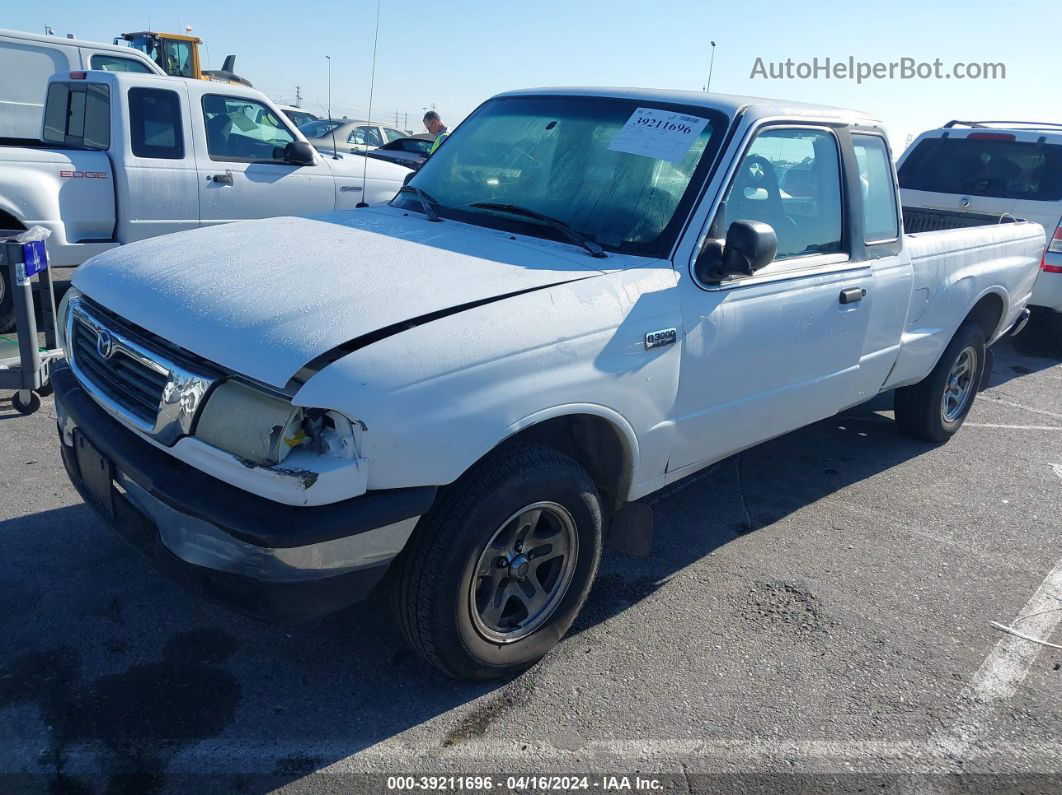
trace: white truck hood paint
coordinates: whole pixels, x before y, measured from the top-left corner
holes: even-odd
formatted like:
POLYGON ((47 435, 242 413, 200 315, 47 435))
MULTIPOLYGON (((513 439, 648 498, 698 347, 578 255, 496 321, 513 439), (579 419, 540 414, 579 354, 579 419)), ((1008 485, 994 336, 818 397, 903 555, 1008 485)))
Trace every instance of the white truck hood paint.
POLYGON ((354 210, 311 218, 285 217, 241 222, 158 237, 114 249, 97 256, 76 271, 73 284, 92 299, 130 321, 194 353, 261 382, 281 387, 306 363, 342 343, 402 321, 473 302, 600 274, 599 264, 611 270, 624 267, 624 256, 597 260, 575 248, 450 221, 429 222, 421 215, 388 208, 354 210))

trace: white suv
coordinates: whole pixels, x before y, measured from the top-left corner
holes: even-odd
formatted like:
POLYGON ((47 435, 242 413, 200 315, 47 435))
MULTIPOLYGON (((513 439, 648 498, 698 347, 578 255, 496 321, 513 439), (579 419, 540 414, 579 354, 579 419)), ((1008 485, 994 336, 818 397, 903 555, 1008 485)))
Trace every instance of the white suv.
POLYGON ((1030 305, 1050 317, 1055 335, 1062 339, 1062 124, 1006 121, 950 121, 942 128, 919 134, 897 162, 905 229, 909 233, 996 223, 1013 217, 1039 223, 1047 230, 1048 242, 1030 305))

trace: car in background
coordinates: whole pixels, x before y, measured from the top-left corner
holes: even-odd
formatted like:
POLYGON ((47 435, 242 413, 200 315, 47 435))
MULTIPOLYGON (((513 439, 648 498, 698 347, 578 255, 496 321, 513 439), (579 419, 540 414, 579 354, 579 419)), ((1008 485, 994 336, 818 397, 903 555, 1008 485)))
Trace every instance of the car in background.
POLYGON ((300 131, 318 150, 358 153, 376 149, 391 141, 408 136, 406 132, 372 122, 346 119, 320 119, 299 127, 300 131))
POLYGON ((316 115, 299 107, 281 104, 277 104, 276 107, 283 112, 286 117, 297 127, 310 123, 320 118, 316 115))
POLYGON ((1062 351, 1062 123, 952 120, 943 127, 922 133, 899 159, 898 166, 905 230, 911 233, 993 224, 1016 219, 1033 221, 1045 227, 1048 241, 1029 305, 1062 351))
POLYGON ((434 141, 434 136, 427 134, 418 134, 416 135, 392 140, 380 147, 367 153, 368 156, 417 169, 427 160, 434 141))

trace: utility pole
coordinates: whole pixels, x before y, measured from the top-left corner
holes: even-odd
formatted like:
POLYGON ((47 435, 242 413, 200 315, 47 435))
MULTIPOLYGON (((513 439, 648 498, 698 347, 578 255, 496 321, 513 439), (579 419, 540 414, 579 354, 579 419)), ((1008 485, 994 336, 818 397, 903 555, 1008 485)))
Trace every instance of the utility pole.
POLYGON ((301 86, 296 84, 295 91, 295 107, 301 108, 302 97, 301 92, 301 86))

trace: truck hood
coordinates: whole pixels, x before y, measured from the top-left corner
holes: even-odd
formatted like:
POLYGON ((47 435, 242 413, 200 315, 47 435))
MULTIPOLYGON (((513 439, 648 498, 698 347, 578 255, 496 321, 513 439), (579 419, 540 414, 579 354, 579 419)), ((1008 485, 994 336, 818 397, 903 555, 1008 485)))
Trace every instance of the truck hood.
POLYGON ((376 337, 399 331, 405 323, 519 293, 601 274, 599 262, 612 270, 623 265, 620 255, 599 261, 563 244, 529 239, 448 220, 437 223, 391 208, 355 210, 311 218, 284 217, 242 222, 167 235, 120 247, 95 257, 77 270, 72 284, 107 309, 181 347, 231 370, 281 388, 307 363, 374 333, 376 337))

